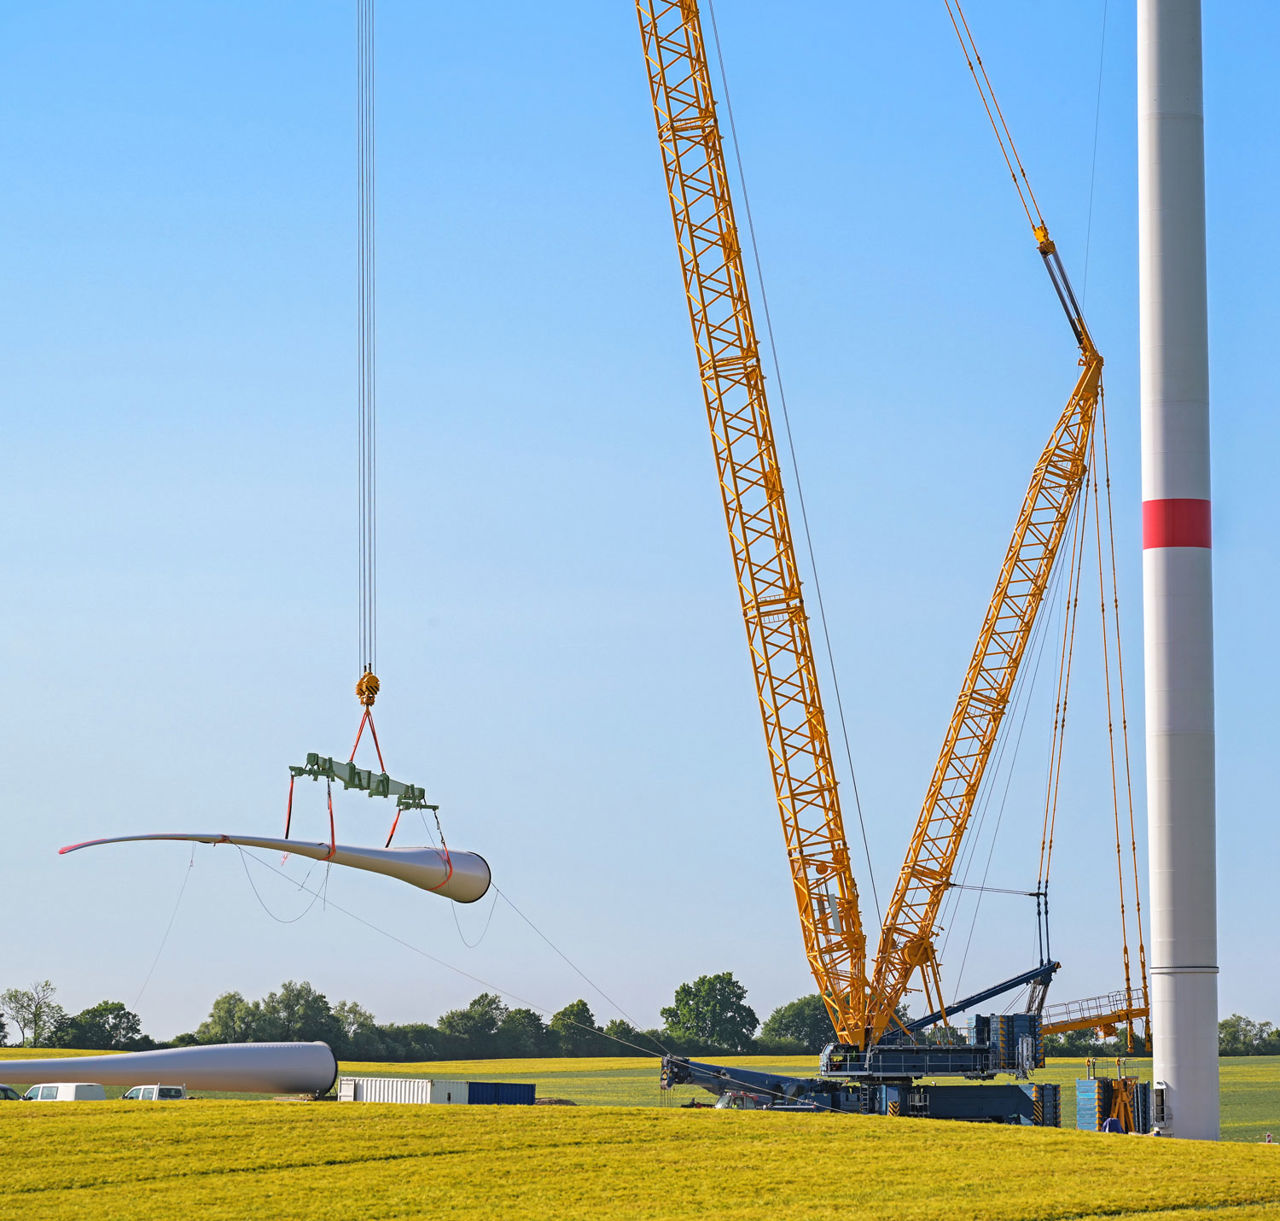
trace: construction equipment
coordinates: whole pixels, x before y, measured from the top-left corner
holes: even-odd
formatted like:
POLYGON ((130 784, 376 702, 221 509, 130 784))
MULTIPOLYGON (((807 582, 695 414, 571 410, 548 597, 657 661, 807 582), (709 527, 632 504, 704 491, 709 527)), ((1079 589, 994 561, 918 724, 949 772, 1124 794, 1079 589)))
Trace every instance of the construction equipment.
MULTIPOLYGON (((867 974, 866 941, 849 855, 775 441, 697 0, 636 0, 680 261, 777 801, 808 960, 838 1038, 821 1060, 827 1085, 770 1077, 779 1099, 837 1098, 853 1104, 830 1080, 899 1087, 922 1074, 985 1077, 1042 1065, 1042 1049, 1011 1061, 990 1042, 993 1019, 974 1018, 973 1038, 966 1045, 919 1043, 895 1012, 918 974, 935 1020, 1024 984, 1032 984, 1040 1006, 1056 964, 1043 957, 1037 968, 948 1007, 943 1003, 934 942, 940 905, 951 885, 960 847, 1058 553, 1086 474, 1103 365, 1000 115, 996 130, 1044 262, 1079 347, 1080 374, 1034 471, 882 929, 872 975, 867 974)), ((667 1058, 664 1082, 694 1081, 714 1090, 766 1088, 749 1075, 667 1058)), ((1021 1036, 1040 1049, 1039 1012, 1028 1014, 1021 1036)), ((974 1101, 974 1117, 986 1117, 993 1107, 974 1101)), ((860 1110, 872 1094, 858 1093, 860 1110)))
POLYGON ((1153 1106, 1152 1087, 1137 1077, 1126 1073, 1126 1062, 1124 1058, 1115 1059, 1116 1073, 1115 1077, 1099 1076, 1096 1058, 1086 1060, 1087 1077, 1076 1082, 1077 1113, 1077 1130, 1137 1134, 1147 1134, 1153 1128, 1153 1106))

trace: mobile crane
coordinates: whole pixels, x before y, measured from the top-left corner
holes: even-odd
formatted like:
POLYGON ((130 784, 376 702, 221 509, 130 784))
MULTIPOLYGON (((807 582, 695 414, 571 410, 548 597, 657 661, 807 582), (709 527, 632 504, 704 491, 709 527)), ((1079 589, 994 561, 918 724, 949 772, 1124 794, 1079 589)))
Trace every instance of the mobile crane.
POLYGON ((1005 1070, 1025 1074, 1043 1063, 1038 1013, 974 1018, 972 1042, 942 1047, 914 1040, 917 1029, 1028 983, 1040 1006, 1057 963, 1043 960, 1035 969, 948 1006, 943 1005, 934 937, 965 832, 1062 539, 1084 481, 1103 364, 1027 181, 1010 168, 1032 223, 1038 247, 1080 350, 1077 382, 1033 473, 885 920, 871 973, 790 525, 697 0, 636 0, 674 228, 773 781, 807 958, 837 1036, 821 1057, 822 1077, 798 1080, 667 1057, 662 1084, 698 1083, 718 1094, 731 1089, 762 1093, 790 1106, 1055 1123, 1056 1090, 1046 1086, 931 1087, 912 1084, 925 1075, 983 1079, 1005 1070), (918 975, 932 1013, 904 1026, 896 1009, 918 975))

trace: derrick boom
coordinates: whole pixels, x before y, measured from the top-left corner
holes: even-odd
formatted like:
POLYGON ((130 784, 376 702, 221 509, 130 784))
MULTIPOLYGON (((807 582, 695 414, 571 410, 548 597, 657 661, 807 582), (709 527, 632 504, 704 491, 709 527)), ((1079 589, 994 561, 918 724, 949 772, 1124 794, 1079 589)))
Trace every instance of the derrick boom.
POLYGON ((697 5, 693 0, 636 0, 682 272, 775 791, 808 961, 841 1041, 861 1041, 866 1013, 865 941, 847 845, 779 465, 697 5))
MULTIPOLYGON (((1068 522, 1084 479, 1101 384, 1102 361, 1079 317, 1068 312, 1081 346, 1080 373, 1071 396, 1035 468, 940 752, 920 815, 882 927, 870 993, 868 1023, 873 1043, 888 1026, 915 972, 922 972, 927 1000, 941 1004, 933 942, 940 907, 949 885, 967 827, 1068 522)), ((1052 276, 1051 250, 1043 251, 1052 276)))

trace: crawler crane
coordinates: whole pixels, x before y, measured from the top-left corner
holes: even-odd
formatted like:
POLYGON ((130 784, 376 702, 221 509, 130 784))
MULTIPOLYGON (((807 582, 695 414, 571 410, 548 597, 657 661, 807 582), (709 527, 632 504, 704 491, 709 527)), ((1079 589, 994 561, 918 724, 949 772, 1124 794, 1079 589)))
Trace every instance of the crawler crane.
MULTIPOLYGON (((636 0, 674 227, 774 786, 808 961, 837 1036, 822 1058, 823 1077, 805 1080, 723 1069, 668 1057, 663 1084, 699 1083, 718 1093, 742 1089, 804 1107, 940 1114, 1017 1122, 1055 1122, 1056 1090, 1039 1086, 928 1087, 911 1084, 922 1075, 982 1078, 1043 1064, 1038 1014, 974 1019, 975 1042, 945 1046, 916 1042, 911 1030, 945 1017, 934 944, 940 906, 952 880, 963 837, 1064 535, 1084 479, 1103 366, 1026 179, 1015 176, 1049 275, 1070 322, 1080 352, 1077 382, 1033 473, 887 915, 871 973, 800 582, 697 0, 636 0), (894 1014, 918 975, 933 1013, 906 1028, 894 1014)), ((1036 985, 1040 1000, 1057 963, 1041 962, 1034 970, 949 1006, 953 1013, 1025 984, 1036 985)))

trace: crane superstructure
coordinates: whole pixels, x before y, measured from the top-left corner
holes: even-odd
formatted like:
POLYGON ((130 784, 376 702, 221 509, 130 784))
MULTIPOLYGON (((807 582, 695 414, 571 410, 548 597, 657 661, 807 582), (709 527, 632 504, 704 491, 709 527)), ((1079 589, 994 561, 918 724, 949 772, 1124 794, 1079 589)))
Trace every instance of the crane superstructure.
MULTIPOLYGON (((1035 467, 883 925, 872 974, 868 975, 864 933, 844 828, 768 405, 697 0, 636 0, 677 243, 774 782, 808 960, 841 1046, 869 1054, 896 1021, 895 1012, 918 973, 935 1019, 945 1015, 934 943, 942 901, 950 888, 965 834, 1069 520, 1084 482, 1101 388, 1102 357, 1097 351, 971 41, 960 37, 1054 287, 1079 348, 1079 371, 1073 390, 1035 467)), ((1044 986, 1056 964, 1042 962, 1040 969, 952 1007, 956 1008, 1035 978, 1044 986)))

